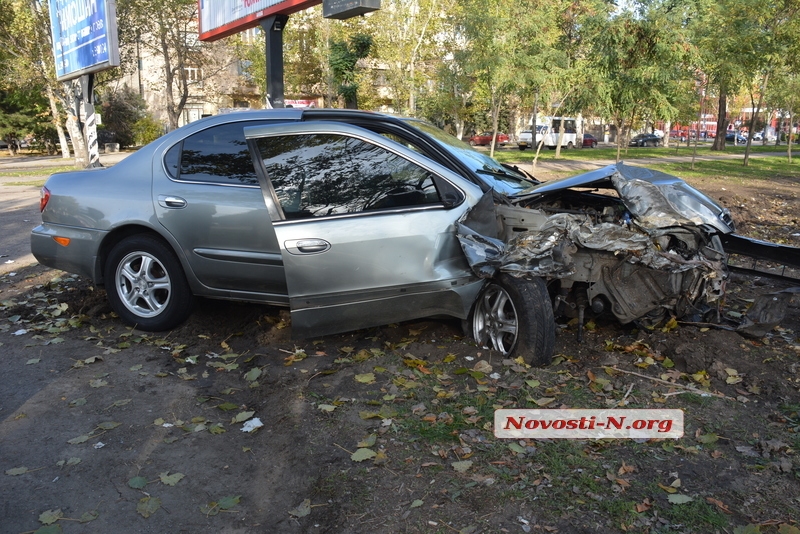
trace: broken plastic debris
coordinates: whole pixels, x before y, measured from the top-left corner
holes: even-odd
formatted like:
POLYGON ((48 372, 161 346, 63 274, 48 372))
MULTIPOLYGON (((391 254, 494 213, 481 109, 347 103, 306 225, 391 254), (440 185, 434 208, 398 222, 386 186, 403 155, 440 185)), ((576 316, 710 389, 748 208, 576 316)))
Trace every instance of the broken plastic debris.
POLYGON ((96 449, 100 449, 104 447, 106 445, 102 442, 97 442, 93 447, 96 449))
POLYGON ((785 319, 788 307, 793 298, 800 293, 800 287, 792 287, 776 292, 759 295, 748 310, 742 322, 735 330, 746 337, 758 338, 763 337, 777 326, 785 319))
POLYGON ((26 329, 21 329, 14 332, 13 335, 17 335, 17 336, 25 334, 28 332, 26 329))
POLYGON ((6 264, 10 264, 14 263, 14 260, 9 260, 5 261, 6 264))
POLYGON ((245 422, 241 430, 244 432, 251 432, 255 430, 264 426, 259 418, 253 418, 245 422))

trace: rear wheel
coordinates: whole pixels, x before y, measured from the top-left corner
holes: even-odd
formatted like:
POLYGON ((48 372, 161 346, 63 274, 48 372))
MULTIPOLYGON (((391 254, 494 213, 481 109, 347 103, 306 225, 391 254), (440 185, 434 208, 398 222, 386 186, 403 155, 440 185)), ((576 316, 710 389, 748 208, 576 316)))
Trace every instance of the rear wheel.
POLYGON ((574 144, 572 142, 568 142, 568 143, 566 148, 568 149, 572 149, 574 148, 574 144))
POLYGON ((113 309, 123 321, 146 331, 158 331, 169 330, 186 320, 191 312, 193 301, 193 297, 180 263, 171 249, 161 240, 149 235, 137 235, 122 240, 112 249, 106 262, 104 275, 108 299, 113 309))
POLYGON ((540 278, 526 279, 518 278, 502 273, 497 279, 487 283, 480 295, 473 310, 471 323, 473 339, 481 346, 493 349, 509 357, 522 356, 530 365, 541 366, 551 363, 555 340, 555 322, 550 298, 544 281, 540 278))

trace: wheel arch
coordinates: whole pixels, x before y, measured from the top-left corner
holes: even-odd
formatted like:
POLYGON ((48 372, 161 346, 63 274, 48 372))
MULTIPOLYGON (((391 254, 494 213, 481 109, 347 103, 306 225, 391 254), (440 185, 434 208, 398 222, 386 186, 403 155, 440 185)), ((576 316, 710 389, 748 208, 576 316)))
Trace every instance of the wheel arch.
POLYGON ((157 231, 150 227, 139 224, 128 224, 114 229, 105 236, 98 250, 95 267, 95 283, 100 286, 105 284, 104 275, 106 264, 111 250, 120 242, 127 238, 138 235, 147 235, 155 238, 162 242, 173 252, 183 268, 185 275, 191 286, 194 278, 188 268, 183 254, 177 249, 172 241, 157 231))

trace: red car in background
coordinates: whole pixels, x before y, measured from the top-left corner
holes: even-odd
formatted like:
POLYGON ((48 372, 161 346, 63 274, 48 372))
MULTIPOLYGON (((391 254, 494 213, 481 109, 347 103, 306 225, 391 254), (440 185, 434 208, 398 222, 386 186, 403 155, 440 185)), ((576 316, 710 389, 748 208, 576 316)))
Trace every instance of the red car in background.
MULTIPOLYGON (((474 135, 469 138, 469 144, 473 146, 482 145, 490 145, 492 138, 492 132, 484 132, 474 135)), ((495 145, 505 145, 509 143, 509 137, 507 134, 498 132, 495 139, 495 145)))
POLYGON ((598 143, 597 139, 591 134, 587 133, 583 133, 583 138, 582 147, 595 148, 598 143))

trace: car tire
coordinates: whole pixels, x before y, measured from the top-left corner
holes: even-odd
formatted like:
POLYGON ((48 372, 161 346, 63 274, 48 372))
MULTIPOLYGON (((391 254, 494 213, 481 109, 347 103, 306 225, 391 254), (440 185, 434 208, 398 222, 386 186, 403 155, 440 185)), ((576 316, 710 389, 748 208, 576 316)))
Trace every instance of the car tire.
POLYGON ((572 142, 568 142, 567 147, 565 147, 569 150, 573 149, 574 147, 573 143, 572 142))
POLYGON ((527 363, 536 366, 543 366, 551 363, 555 342, 555 321, 551 302, 545 282, 540 278, 517 278, 507 274, 503 274, 486 284, 475 303, 469 322, 473 339, 481 346, 493 349, 508 357, 522 356, 527 363))
POLYGON ((470 140, 469 143, 473 147, 477 145, 477 144, 474 140, 470 140))
POLYGON ((518 147, 520 151, 523 151, 527 148, 524 146, 520 146, 518 147))
POLYGON ((170 247, 160 239, 150 235, 136 235, 124 239, 114 246, 108 256, 105 266, 104 273, 107 296, 112 308, 123 321, 145 331, 162 331, 169 330, 185 321, 191 313, 193 302, 193 297, 180 262, 170 247))

